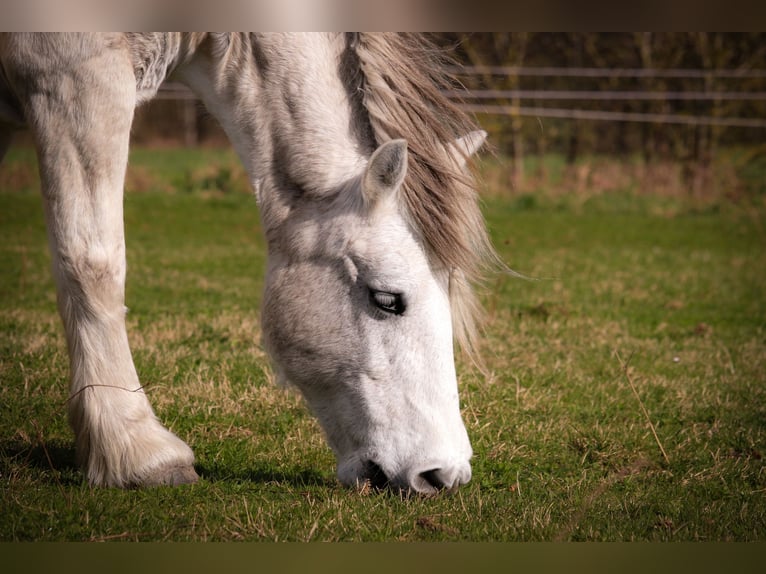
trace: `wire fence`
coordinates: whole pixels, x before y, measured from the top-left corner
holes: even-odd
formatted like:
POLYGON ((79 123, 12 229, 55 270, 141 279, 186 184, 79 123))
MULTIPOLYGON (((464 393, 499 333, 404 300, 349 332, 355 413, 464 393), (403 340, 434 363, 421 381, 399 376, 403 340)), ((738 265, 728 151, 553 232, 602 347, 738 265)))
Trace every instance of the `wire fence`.
MULTIPOLYGON (((636 122, 662 124, 700 125, 766 129, 766 117, 727 117, 672 113, 596 110, 573 107, 569 108, 521 105, 521 102, 537 101, 606 102, 711 102, 716 105, 725 102, 753 102, 766 101, 766 91, 654 90, 583 90, 468 89, 445 91, 446 96, 457 101, 464 111, 477 114, 615 122, 636 122)), ((581 68, 493 66, 467 66, 463 67, 450 67, 448 71, 461 77, 488 76, 595 78, 610 78, 717 79, 766 79, 766 69, 705 69, 609 68, 581 68)), ((197 97, 181 83, 167 82, 161 88, 157 97, 162 100, 195 101, 197 97)))
POLYGON ((766 128, 766 120, 751 118, 740 118, 705 116, 698 116, 675 114, 601 111, 539 107, 529 107, 509 105, 481 105, 465 103, 461 103, 459 107, 465 111, 481 114, 497 114, 501 115, 601 121, 611 121, 698 125, 756 128, 766 128))
POLYGON ((766 117, 723 117, 721 110, 723 102, 766 102, 766 91, 705 89, 712 81, 725 80, 728 87, 737 80, 751 80, 766 79, 766 69, 695 69, 547 67, 485 66, 450 67, 449 72, 467 79, 492 76, 506 78, 538 77, 607 79, 612 80, 691 80, 695 89, 667 90, 653 89, 597 90, 547 89, 540 90, 518 89, 479 89, 446 91, 448 97, 458 100, 463 110, 478 114, 597 121, 697 125, 766 129, 766 117), (713 107, 708 116, 681 111, 671 112, 624 110, 625 106, 635 102, 704 102, 713 107), (618 111, 586 109, 581 105, 587 102, 614 103, 611 107, 620 105, 624 108, 618 111), (542 101, 553 102, 575 102, 582 107, 553 107, 521 105, 542 101))
POLYGON ((672 69, 650 68, 626 68, 550 67, 482 66, 451 66, 446 68, 450 73, 461 76, 489 75, 502 76, 573 77, 606 78, 648 78, 705 79, 709 78, 748 79, 766 78, 766 69, 750 69, 746 68, 730 69, 672 69))
POLYGON ((442 92, 448 97, 455 99, 499 99, 552 100, 577 100, 600 101, 628 100, 643 101, 668 101, 675 100, 698 101, 761 101, 766 100, 766 92, 745 92, 659 91, 650 92, 632 90, 628 91, 608 90, 526 90, 522 89, 508 90, 488 89, 484 90, 451 90, 442 92))

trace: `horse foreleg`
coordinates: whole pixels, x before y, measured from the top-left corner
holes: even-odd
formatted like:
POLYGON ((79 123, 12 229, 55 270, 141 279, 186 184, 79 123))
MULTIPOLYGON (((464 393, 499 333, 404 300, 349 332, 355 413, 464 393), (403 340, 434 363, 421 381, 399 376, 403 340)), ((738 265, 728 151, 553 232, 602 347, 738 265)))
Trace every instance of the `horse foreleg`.
POLYGON ((52 65, 32 59, 39 68, 20 80, 28 100, 27 114, 38 148, 43 195, 60 313, 64 323, 70 359, 71 381, 68 415, 75 434, 78 458, 91 485, 124 487, 196 482, 192 450, 157 420, 138 378, 129 348, 125 322, 124 290, 126 269, 122 198, 129 139, 135 99, 135 82, 127 55, 112 47, 93 45, 87 54, 60 58, 52 65))

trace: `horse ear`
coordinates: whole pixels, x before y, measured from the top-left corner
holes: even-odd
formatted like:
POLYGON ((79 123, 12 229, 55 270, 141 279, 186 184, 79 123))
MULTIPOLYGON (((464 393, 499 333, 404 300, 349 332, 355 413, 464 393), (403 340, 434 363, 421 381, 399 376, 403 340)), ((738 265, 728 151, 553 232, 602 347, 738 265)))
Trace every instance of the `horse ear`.
POLYGON ((393 192, 402 184, 407 170, 407 142, 402 139, 389 141, 379 146, 371 156, 365 172, 362 186, 364 197, 370 205, 374 205, 380 198, 393 192))
POLYGON ((468 159, 480 149, 486 140, 487 136, 487 132, 483 130, 475 130, 457 139, 450 146, 450 152, 454 160, 462 167, 464 167, 468 159))

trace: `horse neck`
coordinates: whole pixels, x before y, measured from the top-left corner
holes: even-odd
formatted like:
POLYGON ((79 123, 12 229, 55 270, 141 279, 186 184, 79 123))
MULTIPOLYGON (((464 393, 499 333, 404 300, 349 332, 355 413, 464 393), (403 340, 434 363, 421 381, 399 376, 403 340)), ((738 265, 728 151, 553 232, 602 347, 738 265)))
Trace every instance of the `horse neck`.
POLYGON ((336 189, 361 172, 373 147, 370 132, 360 121, 361 115, 341 76, 341 60, 345 44, 342 36, 326 34, 234 34, 224 38, 209 37, 199 42, 199 53, 183 71, 181 77, 205 102, 209 110, 219 120, 256 184, 266 178, 278 173, 281 180, 304 191, 321 193, 336 189))

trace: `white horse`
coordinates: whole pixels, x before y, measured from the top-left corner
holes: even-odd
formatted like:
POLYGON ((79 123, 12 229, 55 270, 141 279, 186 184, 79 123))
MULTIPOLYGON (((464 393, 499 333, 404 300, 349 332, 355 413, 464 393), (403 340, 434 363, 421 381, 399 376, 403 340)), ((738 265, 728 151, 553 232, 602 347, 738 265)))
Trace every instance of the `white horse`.
POLYGON ((196 482, 192 449, 160 424, 141 388, 128 345, 124 301, 126 268, 122 202, 130 132, 135 106, 153 96, 162 82, 171 77, 188 85, 222 124, 253 181, 268 244, 268 265, 262 313, 264 340, 280 377, 298 388, 319 420, 337 459, 339 480, 348 486, 365 482, 425 494, 469 482, 472 451, 460 413, 453 353, 453 335, 471 351, 475 306, 472 287, 485 262, 494 258, 465 163, 485 139, 439 92, 447 85, 436 51, 419 36, 386 34, 5 34, 0 37, 0 157, 7 147, 12 129, 25 125, 32 131, 38 154, 50 249, 71 364, 69 414, 80 464, 92 485, 124 487, 196 482))

